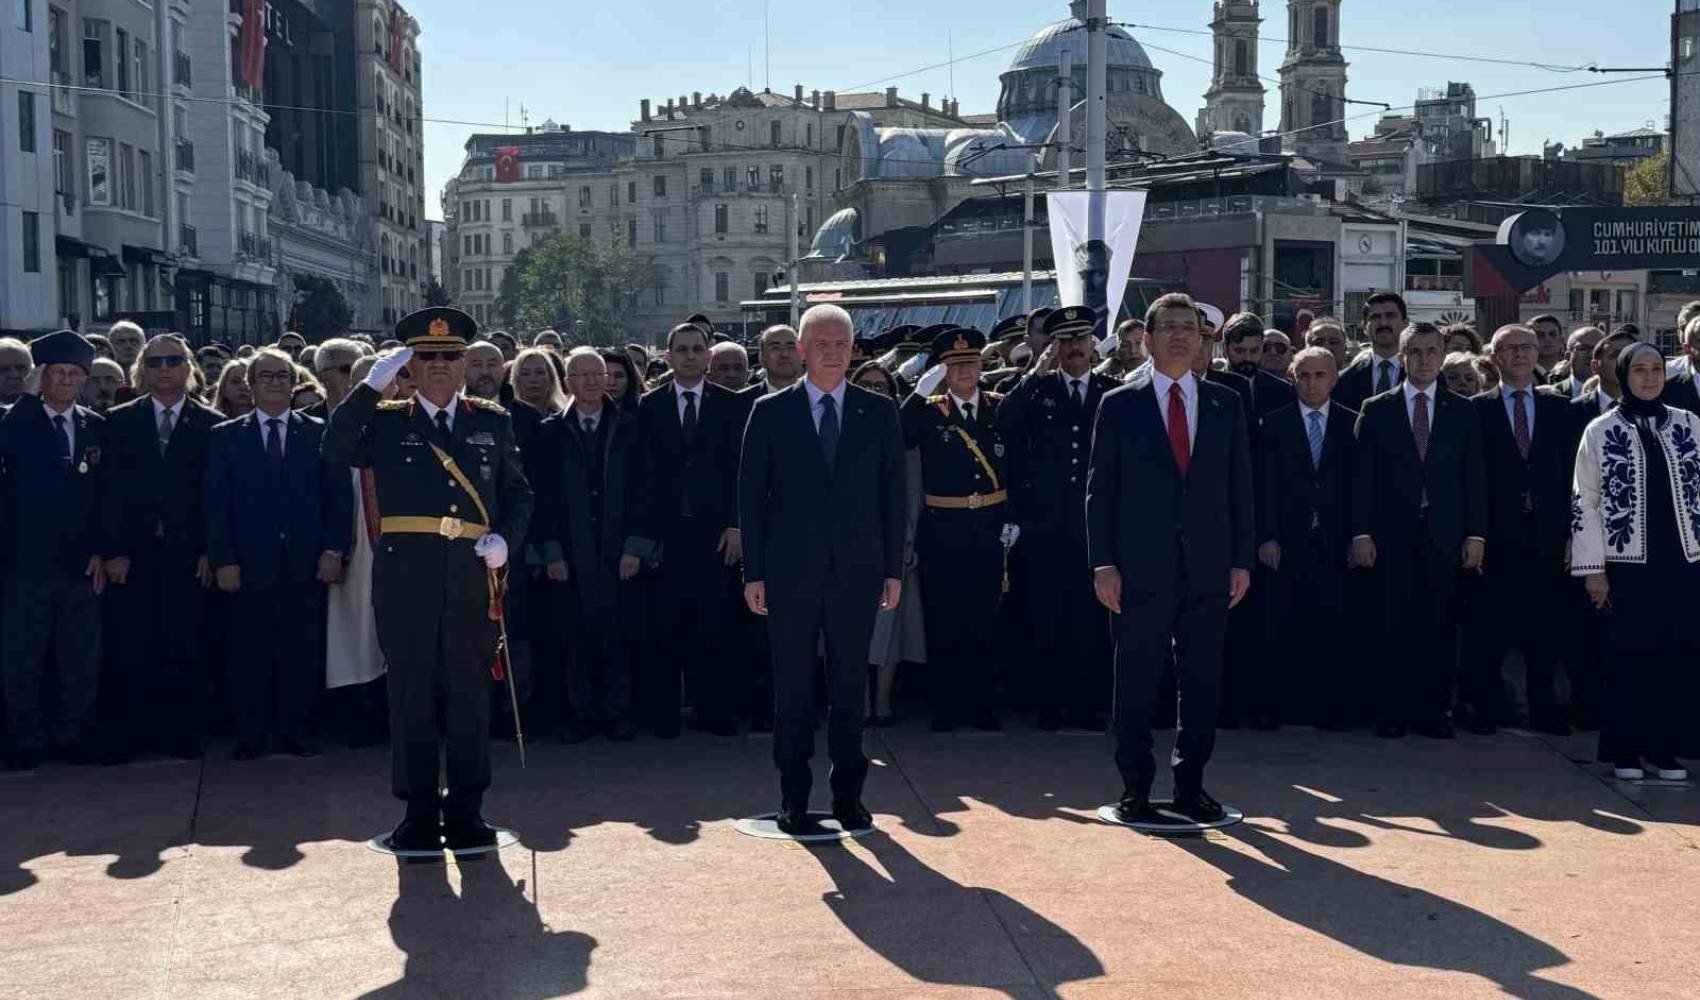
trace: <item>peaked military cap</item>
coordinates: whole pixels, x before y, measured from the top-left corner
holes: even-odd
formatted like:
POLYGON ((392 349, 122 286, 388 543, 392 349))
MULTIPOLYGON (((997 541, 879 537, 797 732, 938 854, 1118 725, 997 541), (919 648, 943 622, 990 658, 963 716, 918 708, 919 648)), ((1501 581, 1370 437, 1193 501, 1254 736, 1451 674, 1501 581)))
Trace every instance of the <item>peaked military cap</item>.
POLYGON ((95 356, 95 349, 89 341, 74 331, 67 329, 62 329, 31 340, 28 345, 33 363, 38 366, 53 364, 75 364, 87 372, 90 368, 95 356))
POLYGON ((1034 309, 1027 314, 1027 324, 1029 329, 1038 330, 1042 330, 1044 320, 1048 317, 1053 310, 1052 307, 1039 307, 1034 309))
POLYGON ((394 326, 395 337, 411 348, 434 350, 464 350, 478 335, 478 324, 465 312, 449 307, 425 307, 406 315, 394 326))
POLYGON ((945 364, 978 360, 987 343, 986 336, 977 330, 948 324, 940 324, 946 328, 935 335, 931 343, 931 355, 935 362, 945 364))
POLYGON ((1028 329, 1028 317, 1022 313, 1000 320, 990 331, 990 341, 1013 341, 1024 337, 1028 329))
POLYGON ((1070 339, 1091 335, 1094 329, 1095 311, 1088 306, 1071 306, 1054 310, 1045 318, 1043 326, 1044 333, 1053 338, 1070 339))

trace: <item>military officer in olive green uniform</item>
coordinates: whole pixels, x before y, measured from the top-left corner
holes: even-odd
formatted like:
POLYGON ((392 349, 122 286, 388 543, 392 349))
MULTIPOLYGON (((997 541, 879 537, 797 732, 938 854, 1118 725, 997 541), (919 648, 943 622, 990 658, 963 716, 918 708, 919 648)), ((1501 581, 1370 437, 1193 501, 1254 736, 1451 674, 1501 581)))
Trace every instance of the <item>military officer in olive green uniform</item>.
POLYGON ((505 564, 509 548, 521 545, 533 506, 507 412, 496 404, 464 394, 464 350, 477 334, 476 322, 459 310, 434 306, 407 315, 394 328, 405 348, 379 358, 366 378, 331 415, 322 450, 327 460, 373 470, 381 521, 373 568, 373 603, 380 644, 388 665, 394 793, 407 804, 406 817, 391 836, 391 846, 402 850, 465 849, 494 845, 496 832, 481 817, 482 796, 490 781, 490 701, 498 632, 491 614, 493 573, 505 564), (412 398, 384 401, 382 395, 405 364, 420 388, 412 398), (439 753, 447 791, 439 794, 439 753))
POLYGON ((931 329, 931 358, 942 369, 943 385, 936 385, 936 374, 924 379, 900 410, 907 447, 920 449, 925 500, 916 532, 916 553, 924 606, 935 731, 948 731, 964 724, 987 730, 999 729, 995 635, 991 625, 1005 582, 1005 545, 1014 543, 1014 519, 1009 512, 1006 444, 996 425, 1001 396, 979 388, 985 335, 970 328, 941 325, 931 329))

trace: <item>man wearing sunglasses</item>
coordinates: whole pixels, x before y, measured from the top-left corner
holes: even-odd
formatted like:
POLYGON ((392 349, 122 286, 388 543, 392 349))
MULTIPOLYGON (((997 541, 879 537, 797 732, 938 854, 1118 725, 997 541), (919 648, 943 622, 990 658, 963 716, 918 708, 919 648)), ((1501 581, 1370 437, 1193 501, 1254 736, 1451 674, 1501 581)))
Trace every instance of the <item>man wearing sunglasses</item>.
POLYGON ((138 752, 158 751, 185 758, 200 756, 207 681, 201 668, 200 631, 204 592, 213 582, 206 552, 201 486, 210 429, 224 418, 195 398, 196 374, 187 343, 177 334, 163 334, 148 340, 137 361, 137 388, 145 394, 108 411, 109 489, 106 494, 108 606, 115 638, 106 664, 112 675, 104 685, 111 759, 119 762, 138 752))
POLYGON ((351 375, 354 363, 363 355, 359 342, 342 338, 332 338, 321 343, 314 355, 314 369, 325 390, 326 398, 321 402, 302 411, 306 415, 327 421, 329 413, 342 403, 352 387, 351 375))
POLYGON ((520 545, 532 513, 532 492, 523 474, 509 416, 499 405, 465 394, 466 347, 477 335, 476 322, 458 309, 431 306, 403 317, 394 330, 406 347, 379 357, 364 380, 331 415, 322 446, 327 461, 372 470, 382 518, 374 554, 372 602, 380 645, 388 665, 393 792, 406 803, 406 816, 391 835, 390 844, 399 850, 465 850, 495 845, 497 832, 481 818, 482 795, 490 783, 489 731, 492 666, 498 656, 496 623, 490 618, 492 573, 505 567, 510 545, 520 545), (419 388, 409 399, 381 400, 405 365, 419 388))

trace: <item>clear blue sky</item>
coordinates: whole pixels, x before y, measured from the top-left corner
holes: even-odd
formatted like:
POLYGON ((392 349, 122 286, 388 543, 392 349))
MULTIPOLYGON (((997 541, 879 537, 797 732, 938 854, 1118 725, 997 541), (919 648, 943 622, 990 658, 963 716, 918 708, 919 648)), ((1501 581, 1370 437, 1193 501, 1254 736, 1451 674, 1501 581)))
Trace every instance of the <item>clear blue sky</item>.
MULTIPOLYGON (((517 128, 522 103, 534 124, 551 117, 576 129, 624 130, 638 114, 638 101, 698 91, 724 93, 740 85, 848 91, 897 85, 906 97, 955 95, 966 113, 994 112, 1000 74, 1017 44, 1044 24, 1068 16, 1064 0, 853 0, 772 2, 765 58, 762 0, 403 0, 421 25, 425 117, 478 124, 426 123, 426 212, 438 218, 442 183, 458 169, 469 133, 499 130, 506 119, 517 128), (959 62, 949 69, 915 70, 947 61, 951 45, 959 62), (962 58, 994 47, 1002 50, 970 59, 962 58)), ((1489 0, 1344 0, 1341 31, 1343 44, 1542 62, 1555 65, 1662 66, 1668 60, 1670 0, 1554 0, 1536 5, 1489 0)), ((1669 84, 1662 80, 1482 101, 1478 113, 1510 121, 1510 152, 1537 152, 1544 140, 1576 144, 1596 129, 1611 132, 1648 124, 1664 129, 1669 84)), ((1588 73, 1561 73, 1424 56, 1348 50, 1350 97, 1407 106, 1420 88, 1467 80, 1484 96, 1611 79, 1588 73)), ((1203 35, 1134 28, 1162 76, 1164 98, 1191 124, 1208 84, 1210 39, 1203 35)), ((1210 0, 1109 0, 1110 18, 1167 28, 1207 29, 1210 0)), ((1285 38, 1285 2, 1264 0, 1263 38, 1285 38)), ((1263 41, 1259 71, 1275 78, 1285 44, 1263 41)), ((1369 132, 1378 109, 1350 106, 1349 112, 1369 115, 1348 125, 1353 139, 1369 132)), ((1278 126, 1278 102, 1271 82, 1264 127, 1278 126)))

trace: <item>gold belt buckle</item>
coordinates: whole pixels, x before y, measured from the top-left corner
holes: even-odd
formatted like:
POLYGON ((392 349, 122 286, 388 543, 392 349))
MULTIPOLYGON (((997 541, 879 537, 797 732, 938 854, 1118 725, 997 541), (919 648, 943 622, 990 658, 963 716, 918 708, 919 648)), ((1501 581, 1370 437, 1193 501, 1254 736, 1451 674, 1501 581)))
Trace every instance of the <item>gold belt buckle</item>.
POLYGON ((984 499, 982 495, 976 492, 967 497, 969 509, 978 509, 983 505, 984 499))
POLYGON ((452 517, 443 517, 440 521, 437 533, 446 539, 451 540, 459 539, 464 534, 464 524, 460 518, 452 517))

